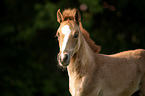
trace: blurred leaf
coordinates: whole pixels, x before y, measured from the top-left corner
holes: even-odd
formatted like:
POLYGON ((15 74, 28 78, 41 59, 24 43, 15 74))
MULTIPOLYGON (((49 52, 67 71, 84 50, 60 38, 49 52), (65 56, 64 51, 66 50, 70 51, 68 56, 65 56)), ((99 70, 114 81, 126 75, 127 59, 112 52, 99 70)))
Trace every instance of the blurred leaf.
POLYGON ((98 13, 103 11, 103 8, 100 3, 102 1, 98 0, 79 0, 80 2, 80 3, 88 5, 89 10, 93 13, 98 13))

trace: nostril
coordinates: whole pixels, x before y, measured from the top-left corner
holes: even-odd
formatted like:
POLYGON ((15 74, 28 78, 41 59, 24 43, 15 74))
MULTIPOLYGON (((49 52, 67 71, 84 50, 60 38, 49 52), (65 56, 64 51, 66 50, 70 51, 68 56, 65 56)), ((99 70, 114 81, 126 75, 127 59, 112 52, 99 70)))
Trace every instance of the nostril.
POLYGON ((64 61, 67 61, 68 60, 68 56, 69 55, 65 54, 64 59, 64 61))
POLYGON ((68 54, 64 54, 63 56, 59 55, 57 57, 58 61, 63 62, 64 62, 68 61, 69 57, 68 58, 68 54))
POLYGON ((63 54, 58 54, 58 58, 57 56, 58 61, 61 66, 66 66, 70 63, 70 59, 69 54, 65 53, 63 54))

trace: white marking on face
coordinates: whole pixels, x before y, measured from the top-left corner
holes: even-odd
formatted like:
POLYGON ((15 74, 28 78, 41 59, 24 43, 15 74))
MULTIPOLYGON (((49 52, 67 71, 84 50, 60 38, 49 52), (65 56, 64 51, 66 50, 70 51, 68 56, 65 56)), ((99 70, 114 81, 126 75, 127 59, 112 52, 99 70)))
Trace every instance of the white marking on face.
POLYGON ((61 50, 61 57, 63 58, 64 57, 63 53, 66 47, 67 41, 68 43, 68 38, 71 32, 71 31, 68 25, 65 25, 65 26, 61 28, 61 32, 65 35, 63 39, 63 42, 61 50))

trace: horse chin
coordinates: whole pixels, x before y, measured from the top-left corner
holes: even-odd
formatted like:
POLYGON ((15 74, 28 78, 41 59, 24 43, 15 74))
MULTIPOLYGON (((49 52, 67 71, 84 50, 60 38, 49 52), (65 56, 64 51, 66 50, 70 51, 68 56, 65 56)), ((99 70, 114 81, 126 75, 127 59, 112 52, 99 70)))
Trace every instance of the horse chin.
POLYGON ((66 67, 69 65, 70 61, 66 61, 68 62, 60 62, 59 64, 61 65, 59 66, 66 67))

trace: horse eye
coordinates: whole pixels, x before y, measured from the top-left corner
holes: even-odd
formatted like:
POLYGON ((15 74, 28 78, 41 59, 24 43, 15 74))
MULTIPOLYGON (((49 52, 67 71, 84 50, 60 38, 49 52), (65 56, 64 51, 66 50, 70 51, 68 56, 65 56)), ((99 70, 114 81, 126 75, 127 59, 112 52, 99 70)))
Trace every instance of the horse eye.
POLYGON ((77 38, 78 37, 78 33, 75 33, 74 36, 74 38, 77 38))

